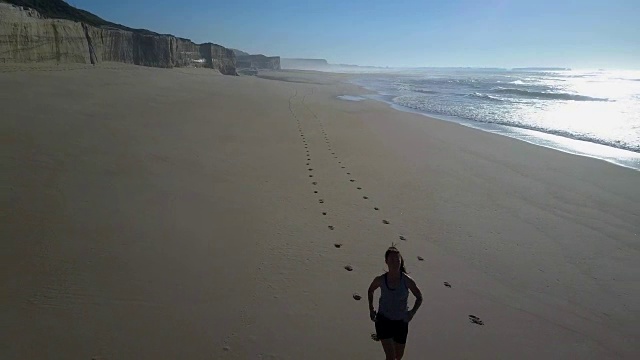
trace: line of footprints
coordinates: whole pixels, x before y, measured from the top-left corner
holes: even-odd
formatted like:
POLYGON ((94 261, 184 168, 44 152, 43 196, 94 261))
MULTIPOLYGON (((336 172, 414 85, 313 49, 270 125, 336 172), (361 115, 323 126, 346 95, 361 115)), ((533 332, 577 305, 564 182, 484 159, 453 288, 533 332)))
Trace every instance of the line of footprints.
MULTIPOLYGON (((303 131, 301 123, 293 111, 292 113, 297 122, 298 128, 306 154, 306 162, 307 170, 310 172, 309 179, 314 177, 312 173, 314 170, 311 166, 311 158, 309 149, 309 145, 303 131)), ((330 153, 337 162, 341 169, 346 169, 345 164, 338 160, 339 158, 332 148, 327 134, 322 123, 312 111, 306 107, 313 114, 319 125, 325 142, 330 153)), ((484 322, 478 317, 474 315, 468 315, 470 323, 478 325, 484 325, 484 322)), ((313 193, 318 194, 318 182, 312 179, 311 183, 314 187, 313 193)), ((352 297, 357 301, 361 300, 362 296, 355 292, 352 297)), ((343 268, 351 273, 354 269, 351 265, 347 265, 343 268)), ((345 172, 350 177, 349 182, 356 183, 356 179, 351 178, 351 172, 345 172)), ((448 282, 443 282, 444 286, 448 288, 452 288, 452 285, 448 282)), ((339 243, 334 243, 334 248, 341 248, 343 244, 339 243)), ((403 235, 399 235, 399 239, 403 241, 407 241, 407 238, 403 235)), ((382 223, 386 225, 390 225, 390 221, 383 219, 382 223)), ((325 203, 324 199, 319 198, 317 203, 322 204, 325 203)), ((334 225, 328 225, 328 230, 335 230, 334 225)), ((370 334, 373 340, 378 341, 378 340, 375 334, 370 334)), ((418 261, 424 261, 424 257, 417 256, 418 261)), ((361 197, 365 200, 369 200, 368 196, 364 195, 361 197)), ((327 216, 327 211, 321 211, 323 216, 327 216)), ((356 186, 356 190, 363 190, 361 186, 356 186)), ((379 211, 380 207, 373 207, 374 211, 379 211)))

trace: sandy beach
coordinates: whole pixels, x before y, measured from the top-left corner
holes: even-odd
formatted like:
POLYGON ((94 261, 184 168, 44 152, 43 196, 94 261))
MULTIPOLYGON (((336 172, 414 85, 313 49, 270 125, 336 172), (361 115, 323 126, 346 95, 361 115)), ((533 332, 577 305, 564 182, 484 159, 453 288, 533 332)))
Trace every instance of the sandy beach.
POLYGON ((640 173, 595 159, 572 155, 452 123, 395 110, 380 101, 344 101, 336 97, 367 92, 347 82, 347 75, 286 71, 263 72, 262 77, 223 76, 210 69, 160 69, 110 64, 95 66, 5 66, 0 68, 0 124, 2 131, 2 229, 0 317, 3 321, 1 359, 383 359, 381 344, 372 340, 374 325, 369 318, 365 291, 373 278, 385 271, 384 252, 393 242, 401 249, 409 272, 423 291, 425 302, 410 325, 405 359, 639 359, 640 353, 640 173), (468 315, 478 316, 485 325, 472 324, 468 315))

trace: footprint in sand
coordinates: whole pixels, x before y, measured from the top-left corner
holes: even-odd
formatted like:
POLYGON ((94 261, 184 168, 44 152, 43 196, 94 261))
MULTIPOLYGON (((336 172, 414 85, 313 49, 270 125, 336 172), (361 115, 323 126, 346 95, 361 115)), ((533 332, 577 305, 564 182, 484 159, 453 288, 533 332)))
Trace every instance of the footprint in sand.
POLYGON ((338 243, 334 243, 334 246, 337 248, 341 248, 342 244, 338 243))
POLYGON ((313 171, 313 169, 311 168, 309 168, 308 171, 313 171))
POLYGON ((445 281, 444 284, 445 287, 451 288, 452 287, 450 283, 445 281))
POLYGON ((424 258, 420 256, 417 256, 417 259, 420 261, 424 261, 424 258))
POLYGON ((355 182, 355 179, 350 179, 350 182, 355 182))
POLYGON ((341 166, 342 169, 345 169, 345 166, 341 166))
POLYGON ((374 210, 378 211, 380 209, 378 207, 374 207, 374 210))
POLYGON ((388 224, 391 223, 387 220, 382 220, 383 224, 388 224))
POLYGON ((306 163, 306 165, 310 165, 310 163, 306 163))
POLYGON ((361 187, 357 187, 358 191, 359 190, 363 189, 361 187))
POLYGON ((319 192, 317 190, 313 192, 317 194, 319 192))
POLYGON ((378 342, 379 340, 376 333, 371 333, 371 339, 374 341, 378 342))
POLYGON ((325 216, 327 215, 327 212, 322 212, 322 215, 325 216))
POLYGON ((319 199, 319 203, 322 203, 320 204, 324 203, 324 200, 323 199, 319 199))
POLYGON ((471 323, 479 325, 484 325, 484 322, 478 317, 474 315, 469 315, 469 319, 471 323))
POLYGON ((344 268, 348 271, 353 271, 353 267, 349 265, 346 265, 344 268))
POLYGON ((402 235, 400 235, 399 238, 401 240, 406 241, 406 237, 405 237, 402 235))
POLYGON ((315 181, 311 183, 314 185, 316 185, 319 184, 315 181))
POLYGON ((347 172, 347 175, 351 175, 351 173, 349 172, 347 172))
POLYGON ((335 229, 334 226, 330 225, 327 227, 331 230, 334 230, 335 229))
POLYGON ((313 175, 309 175, 310 178, 314 176, 313 175))
POLYGON ((362 298, 358 293, 354 293, 353 296, 354 299, 358 301, 362 299, 362 298))

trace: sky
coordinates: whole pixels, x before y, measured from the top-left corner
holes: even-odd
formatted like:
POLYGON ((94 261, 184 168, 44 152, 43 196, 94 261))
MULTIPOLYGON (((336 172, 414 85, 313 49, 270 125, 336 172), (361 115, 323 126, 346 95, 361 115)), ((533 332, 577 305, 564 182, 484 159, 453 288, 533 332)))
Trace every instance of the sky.
POLYGON ((578 69, 640 69, 640 0, 442 0, 438 1, 420 0, 397 1, 359 0, 292 1, 284 0, 67 0, 70 4, 94 13, 107 20, 136 28, 145 28, 161 33, 168 33, 191 39, 197 43, 210 42, 256 54, 260 53, 271 56, 326 59, 331 63, 398 67, 461 66, 494 67, 557 66, 578 69))

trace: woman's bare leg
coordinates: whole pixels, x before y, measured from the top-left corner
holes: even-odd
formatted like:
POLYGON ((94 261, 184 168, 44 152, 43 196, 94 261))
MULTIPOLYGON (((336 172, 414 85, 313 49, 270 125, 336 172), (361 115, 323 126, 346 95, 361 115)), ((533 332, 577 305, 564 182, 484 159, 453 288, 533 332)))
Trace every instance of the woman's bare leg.
POLYGON ((386 356, 386 360, 394 360, 396 359, 395 354, 395 347, 393 339, 389 338, 391 339, 381 339, 380 341, 381 343, 386 356))
POLYGON ((405 344, 395 343, 394 341, 394 346, 395 360, 401 360, 404 354, 405 346, 405 344))

